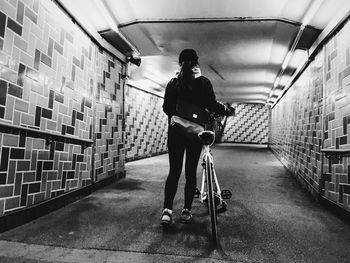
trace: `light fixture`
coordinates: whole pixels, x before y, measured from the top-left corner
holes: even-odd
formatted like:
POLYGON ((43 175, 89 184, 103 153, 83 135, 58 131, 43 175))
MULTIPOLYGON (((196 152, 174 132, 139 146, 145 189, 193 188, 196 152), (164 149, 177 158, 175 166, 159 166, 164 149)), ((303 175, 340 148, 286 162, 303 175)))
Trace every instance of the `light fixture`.
MULTIPOLYGON (((302 21, 302 23, 298 32, 290 49, 283 61, 280 72, 278 74, 274 83, 273 87, 270 92, 269 97, 270 98, 274 92, 275 88, 278 86, 281 79, 282 74, 289 64, 290 61, 296 49, 298 43, 305 28, 309 23, 319 9, 323 1, 324 0, 314 0, 311 5, 304 17, 302 21)), ((280 93, 283 94, 283 92, 280 93)))
POLYGON ((127 57, 127 62, 129 62, 133 64, 134 64, 139 67, 141 64, 141 58, 137 56, 130 56, 132 57, 127 57))

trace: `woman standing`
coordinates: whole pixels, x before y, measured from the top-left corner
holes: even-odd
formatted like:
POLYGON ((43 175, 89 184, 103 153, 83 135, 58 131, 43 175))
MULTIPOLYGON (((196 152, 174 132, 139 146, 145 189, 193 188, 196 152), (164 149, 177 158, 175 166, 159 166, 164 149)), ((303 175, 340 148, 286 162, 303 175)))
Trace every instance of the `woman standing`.
POLYGON ((192 104, 216 113, 220 115, 231 115, 235 109, 226 106, 217 101, 210 81, 205 77, 200 75, 200 71, 198 67, 198 57, 196 51, 192 49, 184 49, 179 56, 179 64, 181 68, 180 72, 176 78, 171 79, 167 85, 164 98, 163 110, 168 116, 168 140, 167 144, 168 148, 170 170, 165 185, 165 194, 163 210, 161 221, 162 225, 174 224, 173 216, 173 201, 177 191, 178 183, 181 174, 184 154, 186 153, 185 173, 186 181, 185 186, 184 207, 181 214, 181 223, 190 223, 192 220, 191 208, 196 188, 196 171, 202 148, 202 144, 198 137, 190 139, 174 130, 170 124, 171 117, 176 114, 176 105, 179 100, 186 101, 192 104))

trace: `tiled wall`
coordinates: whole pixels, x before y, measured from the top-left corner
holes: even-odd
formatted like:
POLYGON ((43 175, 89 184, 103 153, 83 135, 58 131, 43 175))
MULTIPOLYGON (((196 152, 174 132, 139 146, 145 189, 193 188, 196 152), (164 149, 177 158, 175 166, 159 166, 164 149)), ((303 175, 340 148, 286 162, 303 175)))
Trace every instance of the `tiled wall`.
POLYGON ((44 139, 13 129, 9 132, 0 131, 0 216, 5 213, 37 203, 91 183, 91 179, 98 180, 124 170, 124 140, 122 132, 122 92, 120 74, 123 70, 123 64, 100 49, 51 1, 25 0, 1 0, 0 5, 0 123, 9 125, 28 127, 32 129, 88 140, 95 140, 95 147, 88 147, 85 151, 81 145, 58 142, 47 144, 44 139), (96 172, 92 173, 92 163, 96 172))
MULTIPOLYGON (((341 149, 350 149, 350 23, 348 22, 339 32, 336 36, 331 39, 324 48, 325 60, 324 67, 325 99, 325 105, 323 118, 324 124, 324 148, 341 149)), ((324 158, 323 175, 324 182, 322 194, 331 200, 341 205, 350 209, 350 158, 343 158, 339 161, 333 160, 330 164, 328 159, 324 158)))
POLYGON ((167 150, 167 129, 168 127, 166 114, 162 110, 163 98, 158 96, 141 90, 131 86, 126 86, 126 99, 125 103, 126 113, 126 126, 125 130, 126 134, 126 142, 125 146, 126 150, 126 158, 128 161, 151 156, 158 154, 165 153, 167 150))
POLYGON ((95 176, 95 180, 99 180, 124 171, 125 154, 124 145, 123 122, 123 81, 121 78, 121 74, 124 70, 125 65, 124 65, 117 60, 104 53, 99 52, 96 58, 96 64, 98 68, 96 101, 95 108, 95 124, 94 128, 95 140, 95 156, 94 160, 95 176))
POLYGON ((271 142, 270 146, 282 163, 294 173, 298 178, 311 192, 318 193, 319 182, 321 174, 321 162, 320 149, 322 145, 322 101, 323 83, 322 79, 323 69, 323 57, 321 53, 315 60, 280 101, 272 110, 271 125, 271 142))
POLYGON ((321 152, 321 148, 340 149, 350 149, 349 129, 350 119, 350 25, 348 22, 335 36, 328 41, 316 58, 276 106, 272 109, 270 146, 283 163, 288 167, 311 192, 320 194, 333 201, 346 209, 350 210, 350 179, 349 158, 343 158, 329 162, 328 158, 325 158, 321 152))
POLYGON ((228 142, 251 143, 264 143, 264 144, 268 142, 268 130, 269 110, 266 106, 259 104, 238 104, 233 106, 236 110, 236 116, 228 118, 222 139, 222 142, 228 142))

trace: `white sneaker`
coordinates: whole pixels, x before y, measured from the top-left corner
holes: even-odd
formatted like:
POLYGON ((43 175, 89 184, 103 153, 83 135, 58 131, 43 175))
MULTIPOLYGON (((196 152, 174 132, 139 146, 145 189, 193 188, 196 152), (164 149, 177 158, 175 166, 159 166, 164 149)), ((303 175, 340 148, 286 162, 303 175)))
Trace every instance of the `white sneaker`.
POLYGON ((165 226, 170 225, 174 223, 172 216, 172 210, 165 208, 162 213, 161 221, 161 225, 165 226))

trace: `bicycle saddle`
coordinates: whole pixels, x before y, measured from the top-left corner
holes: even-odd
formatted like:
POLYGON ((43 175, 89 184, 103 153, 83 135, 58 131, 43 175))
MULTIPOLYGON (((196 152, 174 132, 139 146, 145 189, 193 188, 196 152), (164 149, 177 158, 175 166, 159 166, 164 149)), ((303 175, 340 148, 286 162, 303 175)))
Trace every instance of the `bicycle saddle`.
POLYGON ((198 134, 199 139, 201 140, 204 145, 212 145, 215 139, 215 133, 211 131, 203 131, 198 134))

